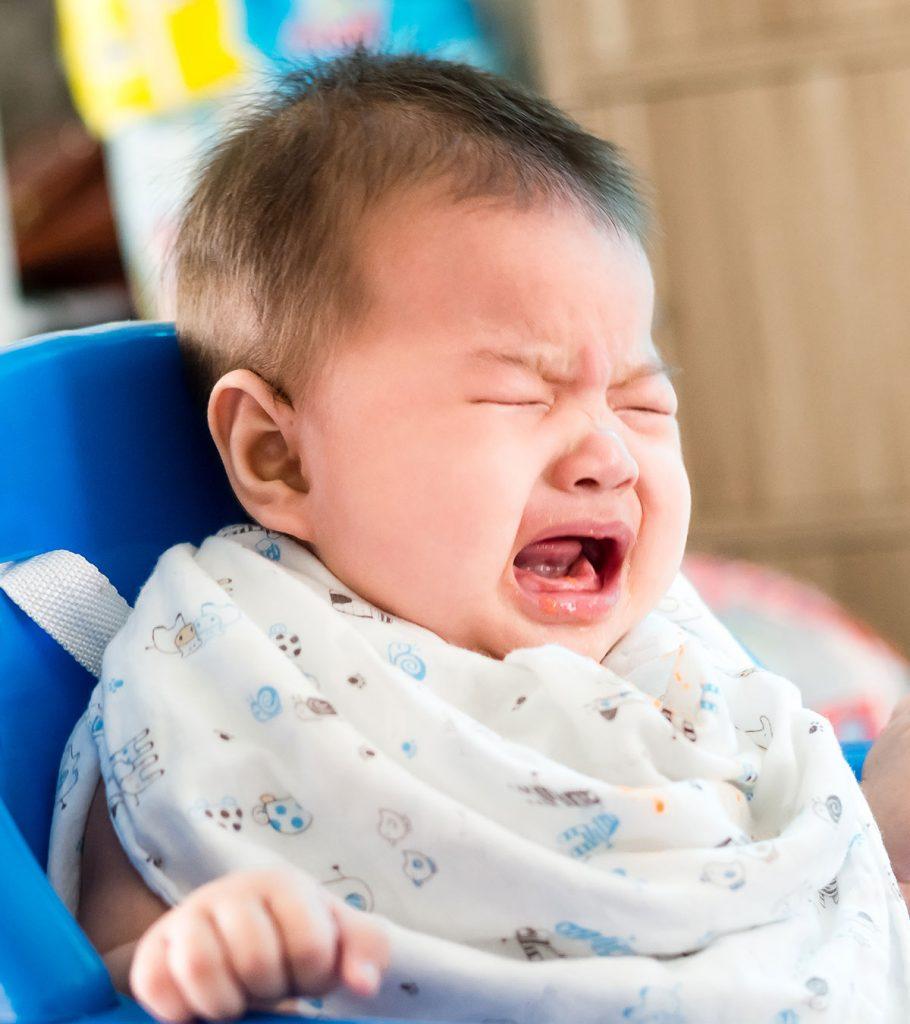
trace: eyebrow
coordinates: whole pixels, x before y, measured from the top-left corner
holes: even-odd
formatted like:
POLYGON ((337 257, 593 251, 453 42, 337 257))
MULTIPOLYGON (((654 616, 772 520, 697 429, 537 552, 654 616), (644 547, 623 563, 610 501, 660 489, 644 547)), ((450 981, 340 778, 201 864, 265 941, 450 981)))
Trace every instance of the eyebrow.
MULTIPOLYGON (((546 382, 570 385, 574 379, 572 375, 557 364, 557 360, 546 350, 533 349, 527 350, 508 350, 484 348, 472 351, 468 356, 476 362, 488 362, 518 367, 536 375, 546 382)), ((627 371, 621 380, 611 385, 612 388, 621 388, 629 385, 642 378, 662 375, 671 380, 680 372, 679 368, 668 364, 658 356, 627 371)))

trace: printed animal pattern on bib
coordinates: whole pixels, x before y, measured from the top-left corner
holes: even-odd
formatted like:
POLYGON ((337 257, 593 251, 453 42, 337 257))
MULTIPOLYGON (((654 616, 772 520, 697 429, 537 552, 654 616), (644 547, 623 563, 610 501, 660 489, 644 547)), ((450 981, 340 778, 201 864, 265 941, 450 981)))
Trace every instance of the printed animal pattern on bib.
POLYGON ((300 658, 302 650, 302 643, 298 633, 290 631, 285 623, 273 623, 268 630, 268 635, 279 649, 290 659, 300 658))
POLYGON ((151 634, 151 646, 156 650, 166 654, 178 654, 182 657, 188 657, 202 648, 204 644, 224 633, 225 629, 239 617, 238 608, 229 604, 217 604, 211 601, 203 602, 195 617, 187 617, 181 611, 176 614, 170 626, 160 624, 153 627, 151 634))
POLYGON ((450 1007, 471 1024, 647 1022, 654 1024, 910 1021, 910 925, 878 832, 830 727, 801 704, 793 685, 754 666, 681 578, 656 610, 598 663, 555 645, 513 651, 501 661, 463 650, 360 599, 294 539, 242 523, 194 547, 180 544, 163 555, 128 621, 105 653, 102 677, 64 753, 57 782, 49 875, 62 891, 78 894, 78 839, 100 770, 118 837, 150 888, 171 904, 224 871, 293 865, 355 910, 385 918, 393 955, 380 994, 364 1003, 342 989, 297 1004, 304 1015, 436 1019, 450 1007))
POLYGON ((587 945, 595 956, 633 955, 636 951, 630 943, 634 937, 630 936, 628 940, 612 935, 607 936, 597 930, 581 926, 573 922, 564 921, 557 924, 555 930, 557 934, 571 940, 577 941, 587 945))
POLYGON ((619 826, 619 820, 614 814, 602 813, 581 824, 572 827, 559 834, 558 840, 561 845, 572 857, 586 859, 600 848, 609 849, 613 846, 612 837, 619 826))
POLYGON ((374 908, 374 901, 372 891, 367 883, 362 879, 343 874, 338 865, 333 865, 335 876, 323 881, 322 884, 326 889, 352 907, 365 912, 372 912, 374 908))
POLYGON ((248 698, 250 709, 253 716, 259 722, 268 722, 282 712, 282 704, 279 693, 275 687, 266 685, 259 688, 254 696, 248 698))
POLYGON ((124 745, 109 756, 107 781, 114 789, 114 795, 109 797, 109 804, 112 813, 116 813, 117 807, 129 801, 138 806, 141 794, 164 774, 164 769, 159 766, 159 758, 155 750, 155 744, 150 735, 150 731, 147 726, 129 739, 124 745))
POLYGON ((712 862, 705 865, 701 877, 702 881, 721 886, 734 890, 742 887, 745 883, 745 870, 742 862, 736 860, 727 862, 712 862))
POLYGON ((394 846, 411 832, 412 827, 409 818, 405 815, 387 808, 380 808, 379 815, 378 833, 394 846))
POLYGON ((297 717, 304 721, 325 721, 330 716, 336 716, 337 712, 331 703, 321 698, 312 696, 305 698, 295 694, 294 699, 294 706, 297 717))
POLYGON ((536 961, 565 958, 566 954, 555 948, 549 933, 545 931, 539 931, 532 927, 524 927, 516 930, 515 939, 528 961, 536 961))
POLYGON ((260 803, 253 808, 252 818, 260 824, 268 825, 275 831, 284 835, 296 835, 306 830, 313 821, 312 814, 303 808, 297 800, 289 795, 278 797, 265 793, 260 799, 260 803))
POLYGON ((423 680, 426 675, 426 664, 417 652, 416 645, 400 641, 394 641, 388 644, 388 656, 390 663, 400 668, 418 681, 423 680))
POLYGON ((212 824, 225 831, 240 832, 243 826, 243 810, 239 807, 235 798, 228 796, 223 796, 220 800, 210 803, 206 798, 199 798, 190 809, 190 813, 196 817, 206 818, 212 824))

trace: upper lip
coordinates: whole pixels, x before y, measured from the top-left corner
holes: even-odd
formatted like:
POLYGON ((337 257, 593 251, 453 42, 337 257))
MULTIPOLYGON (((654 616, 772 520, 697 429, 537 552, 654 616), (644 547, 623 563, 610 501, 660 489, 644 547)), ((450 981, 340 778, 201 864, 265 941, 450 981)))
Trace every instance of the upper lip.
POLYGON ((550 539, 562 537, 576 537, 615 541, 620 547, 623 558, 636 539, 636 532, 626 521, 618 519, 581 518, 553 524, 526 540, 517 548, 515 555, 529 545, 550 539))

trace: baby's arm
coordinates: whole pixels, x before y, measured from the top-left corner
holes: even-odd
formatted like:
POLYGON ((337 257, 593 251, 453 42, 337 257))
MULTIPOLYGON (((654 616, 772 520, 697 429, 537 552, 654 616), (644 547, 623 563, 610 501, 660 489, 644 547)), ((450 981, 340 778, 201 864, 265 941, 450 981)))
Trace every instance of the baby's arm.
POLYGON ((169 906, 149 890, 126 856, 113 829, 108 814, 103 785, 99 782, 89 810, 84 840, 80 897, 77 918, 89 939, 102 956, 117 990, 128 992, 129 971, 137 941, 145 930, 167 912, 169 906))
POLYGON ((239 1016, 256 1001, 292 995, 320 995, 342 983, 363 997, 374 995, 388 960, 388 941, 378 921, 332 897, 301 871, 291 869, 234 872, 201 887, 171 910, 147 889, 123 852, 107 816, 103 795, 99 789, 95 796, 86 831, 83 885, 78 919, 106 962, 117 988, 129 992, 153 1014, 168 1021, 185 1021, 197 1016, 214 1020, 239 1016))
POLYGON ((910 697, 905 697, 897 704, 887 725, 870 750, 864 766, 862 788, 878 825, 894 871, 906 901, 910 907, 910 697))

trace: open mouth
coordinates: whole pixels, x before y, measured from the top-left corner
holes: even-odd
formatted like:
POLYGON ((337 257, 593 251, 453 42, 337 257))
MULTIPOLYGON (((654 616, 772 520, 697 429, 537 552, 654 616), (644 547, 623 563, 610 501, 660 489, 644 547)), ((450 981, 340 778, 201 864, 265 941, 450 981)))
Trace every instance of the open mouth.
POLYGON ((568 536, 551 538, 528 545, 519 552, 513 563, 516 569, 521 571, 523 580, 535 590, 600 589, 603 574, 615 564, 619 546, 613 538, 589 538, 568 536))
POLYGON ((594 619, 612 608, 619 596, 622 569, 633 540, 632 532, 623 524, 615 524, 606 535, 597 537, 569 534, 548 537, 529 544, 522 548, 513 560, 513 573, 523 598, 535 613, 550 619, 554 617, 594 619))
POLYGON ((630 538, 626 536, 627 530, 617 530, 615 536, 601 537, 552 537, 526 545, 514 556, 515 577, 524 588, 536 593, 551 593, 561 591, 601 591, 614 580, 630 547, 630 538))

